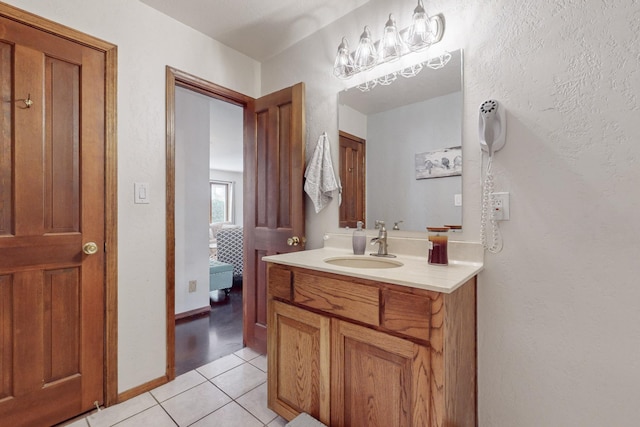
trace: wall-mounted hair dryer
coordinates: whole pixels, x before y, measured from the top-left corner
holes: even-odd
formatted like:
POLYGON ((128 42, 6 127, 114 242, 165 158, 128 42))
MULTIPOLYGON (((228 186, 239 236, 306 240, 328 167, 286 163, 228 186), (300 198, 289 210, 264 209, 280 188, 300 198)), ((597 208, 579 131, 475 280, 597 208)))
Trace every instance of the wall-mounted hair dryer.
POLYGON ((504 146, 506 141, 505 137, 506 133, 506 120, 505 111, 496 100, 491 99, 482 103, 479 108, 479 133, 480 143, 482 150, 488 152, 490 157, 495 152, 499 150, 504 146))
POLYGON ((497 221, 496 214, 498 208, 494 191, 494 180, 491 171, 492 159, 493 153, 499 150, 505 145, 506 123, 505 109, 495 100, 491 99, 482 103, 479 108, 479 137, 482 150, 488 152, 487 170, 484 175, 483 183, 481 217, 480 231, 482 244, 485 249, 492 253, 497 253, 501 251, 503 245, 502 238, 497 221))

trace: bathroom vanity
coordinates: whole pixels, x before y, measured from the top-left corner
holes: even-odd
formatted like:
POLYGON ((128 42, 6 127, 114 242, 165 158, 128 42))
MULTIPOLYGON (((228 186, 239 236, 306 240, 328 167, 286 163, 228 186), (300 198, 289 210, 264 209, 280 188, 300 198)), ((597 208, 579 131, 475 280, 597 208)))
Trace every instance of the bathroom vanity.
MULTIPOLYGON (((289 421, 303 411, 329 426, 475 426, 477 418, 476 379, 476 275, 482 268, 482 254, 474 248, 470 251, 480 255, 478 260, 457 260, 453 249, 450 266, 429 266, 425 257, 409 249, 386 265, 385 260, 368 255, 354 256, 344 247, 326 247, 322 249, 265 257, 268 267, 268 406, 289 421), (381 260, 381 264, 368 264, 368 259, 381 260)), ((417 240, 408 243, 418 249, 427 243, 417 240)))

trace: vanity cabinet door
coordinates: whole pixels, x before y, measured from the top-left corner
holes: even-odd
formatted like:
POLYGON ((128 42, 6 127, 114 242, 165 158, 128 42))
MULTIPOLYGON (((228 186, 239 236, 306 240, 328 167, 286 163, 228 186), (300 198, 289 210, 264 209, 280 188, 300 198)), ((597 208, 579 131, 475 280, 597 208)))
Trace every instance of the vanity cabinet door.
POLYGON ((348 426, 391 427, 429 426, 429 352, 428 348, 409 341, 344 321, 332 319, 332 337, 331 426, 338 427, 348 426))
POLYGON ((330 318, 314 313, 271 299, 269 305, 268 353, 268 406, 273 410, 288 420, 295 418, 300 412, 305 412, 328 425, 330 405, 329 391, 330 387, 330 318))

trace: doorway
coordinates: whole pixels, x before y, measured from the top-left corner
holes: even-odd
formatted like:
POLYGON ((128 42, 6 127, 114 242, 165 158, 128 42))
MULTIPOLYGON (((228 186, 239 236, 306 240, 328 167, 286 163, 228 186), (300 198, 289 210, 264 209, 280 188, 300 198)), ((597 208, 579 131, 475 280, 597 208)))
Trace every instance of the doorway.
MULTIPOLYGON (((209 347, 210 314, 225 309, 221 304, 229 304, 231 310, 226 319, 237 317, 238 307, 242 318, 241 287, 238 293, 239 278, 237 271, 229 272, 236 284, 220 302, 212 302, 212 307, 205 305, 209 299, 209 259, 218 260, 221 248, 216 240, 218 228, 233 229, 242 225, 242 204, 237 202, 243 200, 242 181, 242 172, 236 164, 242 165, 244 113, 251 98, 172 68, 167 66, 167 277, 167 376, 170 381, 176 376, 176 311, 197 317, 190 333, 201 338, 197 345, 209 347), (192 158, 209 157, 209 144, 188 147, 178 146, 181 139, 199 138, 210 141, 209 125, 189 130, 202 135, 181 135, 176 123, 181 113, 185 113, 199 123, 211 123, 211 115, 224 115, 235 109, 235 119, 226 118, 227 124, 235 121, 233 138, 240 138, 240 154, 219 151, 214 157, 213 171, 206 162, 198 161, 197 171, 189 165, 188 177, 181 176, 177 162, 187 164, 182 157, 187 154, 192 158), (179 98, 183 96, 191 97, 196 108, 180 112, 179 98), (216 196, 212 205, 213 192, 219 193, 220 188, 226 189, 222 202, 222 222, 218 211, 220 198, 216 196), (189 244, 185 243, 185 228, 190 233, 189 244), (189 226, 194 222, 193 214, 200 228, 189 226), (199 187, 183 190, 194 182, 199 187), (190 282, 194 283, 194 292, 189 292, 190 282), (185 285, 184 289, 178 289, 176 284, 185 285), (237 117, 239 109, 240 113, 239 124, 237 117)), ((195 343, 195 338, 187 337, 187 347, 195 343)), ((240 346, 242 346, 242 336, 240 332, 240 346)), ((242 260, 242 245, 239 253, 242 260)))
POLYGON ((177 86, 175 92, 175 249, 175 260, 176 376, 239 350, 243 347, 242 329, 243 213, 243 107, 183 87, 177 86))

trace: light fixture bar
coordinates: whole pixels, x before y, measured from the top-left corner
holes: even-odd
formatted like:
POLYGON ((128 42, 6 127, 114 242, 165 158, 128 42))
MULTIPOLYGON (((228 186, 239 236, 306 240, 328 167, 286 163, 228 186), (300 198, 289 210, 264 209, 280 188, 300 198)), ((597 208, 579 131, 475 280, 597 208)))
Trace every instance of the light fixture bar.
MULTIPOLYGON (((393 16, 390 14, 384 28, 382 39, 373 42, 369 28, 365 26, 357 48, 353 53, 349 52, 348 42, 344 36, 340 44, 334 65, 334 75, 339 78, 346 79, 361 72, 373 69, 375 66, 394 61, 409 53, 422 51, 441 41, 444 33, 444 17, 440 14, 429 17, 426 13, 422 4, 422 0, 418 0, 418 5, 414 10, 412 24, 408 27, 400 31, 397 30, 393 16)), ((446 58, 429 62, 423 64, 432 68, 439 68, 445 65, 448 60, 446 58)), ((387 75, 381 78, 380 84, 388 84, 392 82, 395 76, 387 75)), ((440 58, 446 57, 447 53, 440 56, 440 58)))

